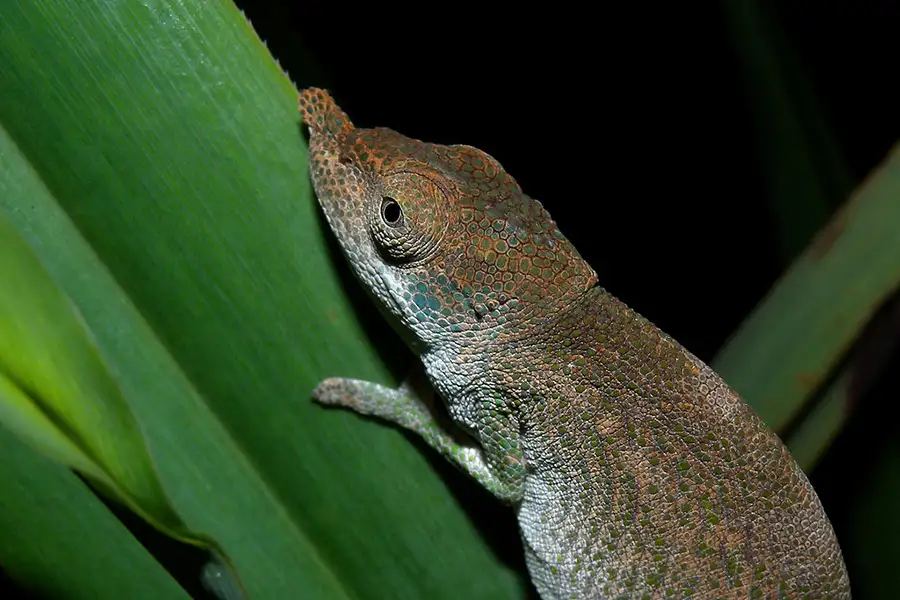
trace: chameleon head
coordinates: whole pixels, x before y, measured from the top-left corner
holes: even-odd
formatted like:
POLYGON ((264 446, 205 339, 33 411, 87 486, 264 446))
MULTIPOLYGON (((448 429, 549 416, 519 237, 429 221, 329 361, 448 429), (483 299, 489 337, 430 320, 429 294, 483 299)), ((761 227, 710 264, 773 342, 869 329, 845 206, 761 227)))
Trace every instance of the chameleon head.
POLYGON ((450 343, 459 336, 501 335, 524 329, 560 310, 596 283, 596 274, 559 231, 540 203, 524 194, 511 176, 490 155, 469 146, 447 146, 420 142, 386 128, 358 129, 323 89, 304 89, 299 98, 300 113, 310 130, 309 168, 320 206, 355 274, 376 297, 377 303, 414 349, 420 352, 450 343))

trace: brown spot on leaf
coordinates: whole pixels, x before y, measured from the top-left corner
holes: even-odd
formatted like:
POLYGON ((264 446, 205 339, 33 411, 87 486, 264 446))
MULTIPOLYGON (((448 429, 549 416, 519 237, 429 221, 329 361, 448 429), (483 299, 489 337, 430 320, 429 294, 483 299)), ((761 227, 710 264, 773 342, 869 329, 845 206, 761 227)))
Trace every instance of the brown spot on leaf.
POLYGON ((811 393, 820 384, 820 376, 814 373, 806 373, 802 372, 795 375, 795 379, 802 392, 806 394, 811 393))
POLYGON ((810 255, 813 260, 818 261, 823 258, 841 235, 846 227, 850 205, 848 201, 834 216, 829 222, 817 235, 814 239, 810 248, 810 255))

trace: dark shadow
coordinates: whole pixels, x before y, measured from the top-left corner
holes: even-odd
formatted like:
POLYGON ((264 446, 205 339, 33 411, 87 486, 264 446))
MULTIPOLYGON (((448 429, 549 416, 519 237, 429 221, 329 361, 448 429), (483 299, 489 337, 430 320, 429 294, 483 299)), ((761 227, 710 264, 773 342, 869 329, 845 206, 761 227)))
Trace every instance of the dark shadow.
POLYGON ((15 600, 58 600, 45 595, 40 595, 36 592, 27 590, 16 581, 9 576, 1 567, 0 570, 0 598, 15 600))
POLYGON ((201 581, 201 574, 204 567, 212 557, 210 553, 198 547, 180 542, 160 532, 130 510, 116 501, 109 499, 88 480, 76 473, 87 486, 91 488, 100 500, 140 543, 166 570, 194 600, 219 600, 216 596, 205 589, 201 581))

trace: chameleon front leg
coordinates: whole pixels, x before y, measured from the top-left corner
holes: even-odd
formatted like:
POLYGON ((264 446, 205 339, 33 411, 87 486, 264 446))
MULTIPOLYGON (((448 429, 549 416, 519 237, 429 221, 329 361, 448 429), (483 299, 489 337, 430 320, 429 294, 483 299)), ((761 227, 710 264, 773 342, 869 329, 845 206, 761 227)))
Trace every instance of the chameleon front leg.
MULTIPOLYGON (((509 420, 498 421, 498 426, 488 431, 488 437, 480 440, 487 451, 473 441, 457 439, 441 426, 430 408, 428 400, 434 397, 434 391, 409 378, 396 388, 361 380, 342 378, 327 378, 313 390, 313 398, 321 404, 345 407, 365 415, 378 417, 417 434, 431 447, 460 468, 502 501, 512 504, 520 501, 523 495, 524 473, 524 460, 520 442, 503 442, 507 438, 518 438, 518 431, 507 433, 500 428, 509 426, 509 420)), ((482 404, 482 409, 491 410, 491 403, 482 404)))

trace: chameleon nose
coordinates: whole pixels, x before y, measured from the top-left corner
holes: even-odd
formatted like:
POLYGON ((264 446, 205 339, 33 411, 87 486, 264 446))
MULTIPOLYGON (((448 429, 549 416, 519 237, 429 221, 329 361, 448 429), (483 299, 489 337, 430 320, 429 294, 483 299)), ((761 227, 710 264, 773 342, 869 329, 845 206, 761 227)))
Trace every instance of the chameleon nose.
POLYGON ((344 111, 338 107, 328 92, 323 89, 311 87, 303 90, 300 94, 298 100, 298 105, 303 121, 312 129, 335 136, 345 135, 354 130, 354 125, 344 111))

